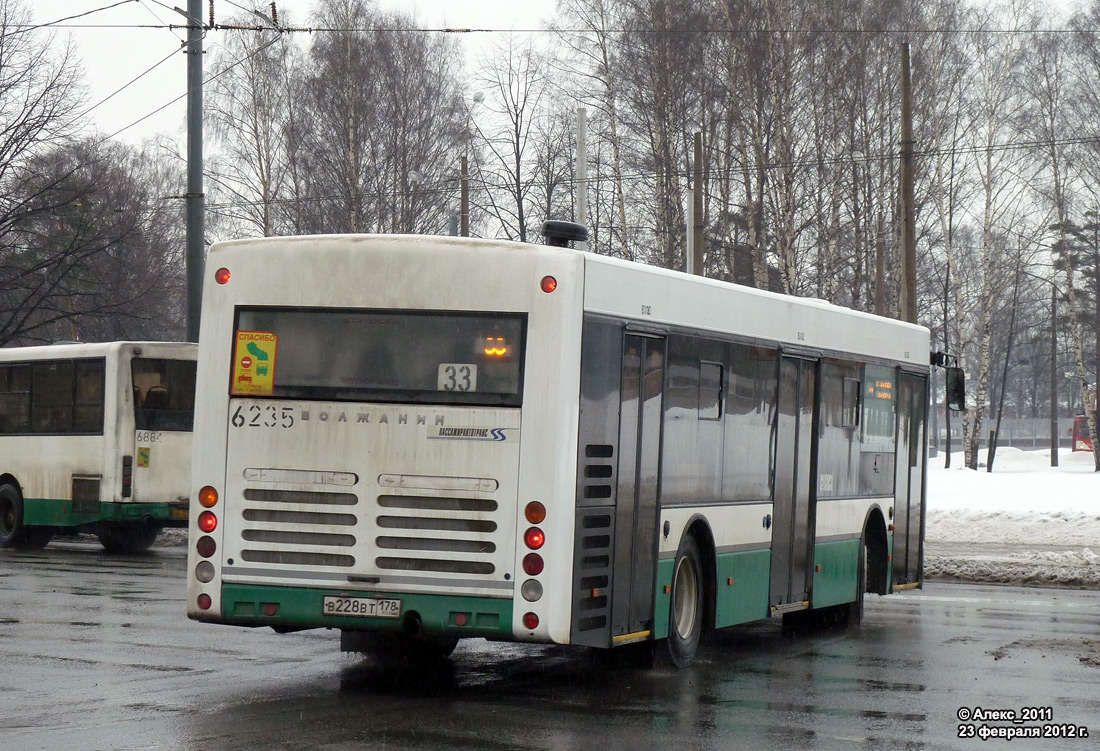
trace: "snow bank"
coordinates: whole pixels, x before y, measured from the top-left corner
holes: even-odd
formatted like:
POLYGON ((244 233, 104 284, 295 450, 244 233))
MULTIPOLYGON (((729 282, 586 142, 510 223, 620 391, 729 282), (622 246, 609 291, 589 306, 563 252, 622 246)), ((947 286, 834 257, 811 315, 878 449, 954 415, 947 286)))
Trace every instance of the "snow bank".
POLYGON ((1059 467, 1051 468, 1049 451, 1025 451, 1007 448, 998 450, 992 474, 983 466, 977 471, 962 469, 962 454, 952 455, 952 469, 942 469, 943 456, 929 459, 926 534, 925 577, 999 583, 1100 589, 1100 520, 1100 474, 1094 472, 1092 454, 1064 451, 1059 454, 1059 467))

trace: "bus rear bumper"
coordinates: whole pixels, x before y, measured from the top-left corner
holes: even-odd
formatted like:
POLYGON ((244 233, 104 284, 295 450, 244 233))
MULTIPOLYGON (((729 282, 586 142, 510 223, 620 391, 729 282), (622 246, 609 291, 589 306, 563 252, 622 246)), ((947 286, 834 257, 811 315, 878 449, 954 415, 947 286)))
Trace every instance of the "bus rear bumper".
POLYGON ((223 584, 221 593, 222 615, 218 622, 241 626, 269 626, 279 631, 318 628, 333 628, 352 631, 407 632, 413 629, 428 636, 501 638, 510 640, 513 606, 512 599, 429 594, 385 593, 299 587, 231 584, 223 584), (343 602, 380 601, 400 601, 400 613, 386 617, 326 613, 326 598, 343 602))

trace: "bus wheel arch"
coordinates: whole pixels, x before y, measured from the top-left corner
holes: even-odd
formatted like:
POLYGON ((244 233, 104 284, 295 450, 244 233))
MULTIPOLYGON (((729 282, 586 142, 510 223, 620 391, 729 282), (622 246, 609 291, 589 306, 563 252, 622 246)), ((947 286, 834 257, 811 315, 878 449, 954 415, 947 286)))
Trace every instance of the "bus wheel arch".
POLYGON ((886 524, 881 509, 876 506, 868 514, 861 537, 861 566, 865 565, 866 575, 862 582, 862 592, 884 595, 888 593, 889 571, 889 548, 886 524))

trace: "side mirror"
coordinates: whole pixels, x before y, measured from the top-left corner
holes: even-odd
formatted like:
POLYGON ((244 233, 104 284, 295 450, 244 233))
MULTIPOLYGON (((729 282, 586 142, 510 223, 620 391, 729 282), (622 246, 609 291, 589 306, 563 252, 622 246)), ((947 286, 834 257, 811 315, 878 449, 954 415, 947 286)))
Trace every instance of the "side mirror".
POLYGON ((963 369, 957 366, 945 367, 946 380, 947 406, 953 411, 965 411, 965 377, 963 369))

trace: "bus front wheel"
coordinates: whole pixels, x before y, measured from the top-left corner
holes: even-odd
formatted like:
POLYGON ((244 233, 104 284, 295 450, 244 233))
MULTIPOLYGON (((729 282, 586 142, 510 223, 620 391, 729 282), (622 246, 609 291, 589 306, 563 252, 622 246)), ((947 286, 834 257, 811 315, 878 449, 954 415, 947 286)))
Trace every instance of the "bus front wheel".
POLYGON ((671 591, 668 644, 671 659, 676 666, 682 668, 690 664, 696 653, 701 636, 703 615, 703 586, 701 558, 697 542, 689 534, 681 541, 675 561, 671 591))
POLYGON ((5 484, 0 487, 0 548, 8 548, 19 547, 24 537, 23 514, 23 502, 18 490, 9 484, 5 484))

